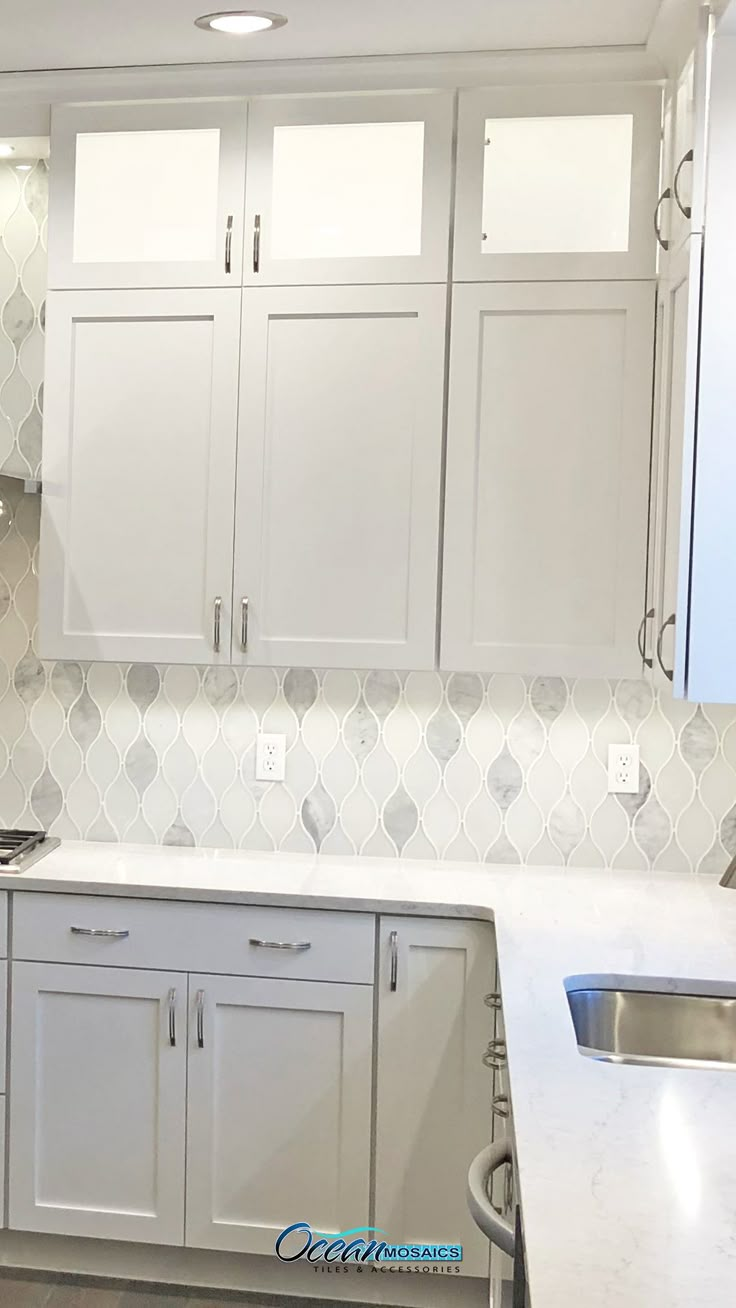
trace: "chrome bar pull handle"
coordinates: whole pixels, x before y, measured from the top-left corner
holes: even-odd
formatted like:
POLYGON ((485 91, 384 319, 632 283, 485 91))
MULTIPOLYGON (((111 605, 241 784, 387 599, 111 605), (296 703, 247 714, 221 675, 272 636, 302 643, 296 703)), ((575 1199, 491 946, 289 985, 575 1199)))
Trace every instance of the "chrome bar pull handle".
POLYGON ((398 932, 395 930, 390 933, 389 941, 390 947, 390 988, 391 992, 396 992, 398 983, 398 932))
POLYGON ((121 930, 105 929, 96 929, 71 925, 70 932, 75 935, 90 937, 110 939, 128 939, 130 932, 126 929, 121 930))
POLYGON ((219 653, 221 646, 221 625, 222 603, 222 598, 219 596, 215 598, 214 605, 213 636, 213 647, 215 653, 219 653))
POLYGON ((673 182, 673 192, 675 201, 684 217, 689 220, 692 216, 692 206, 683 204, 680 196, 679 189, 680 174, 683 167, 686 163, 693 163, 694 157, 693 149, 691 147, 686 153, 680 161, 676 170, 673 182))
POLYGON ((638 630, 637 639, 638 650, 644 666, 650 669, 653 667, 653 659, 646 655, 646 646, 645 633, 647 621, 651 619, 655 616, 655 612, 654 608, 650 608, 643 616, 638 630))
POLYGON ((225 245, 225 273, 230 274, 232 270, 232 247, 233 225, 233 215, 229 214, 227 218, 225 245))
POLYGON ((272 941, 256 938, 250 938, 249 942, 252 947, 302 952, 311 949, 311 941, 287 942, 272 941))
POLYGON ((502 1011, 502 1004, 500 992, 492 992, 484 996, 484 1002, 486 1006, 494 1011, 502 1011))
POLYGON ((495 1071, 499 1071, 506 1067, 506 1057, 507 1053, 506 1044, 503 1039, 492 1039, 488 1044, 485 1052, 482 1058, 483 1064, 490 1069, 495 1071))
POLYGON ((196 994, 195 1004, 196 1008, 196 1031, 197 1045, 199 1049, 204 1049, 204 1009, 205 991, 200 989, 196 994))
POLYGON ((176 1003, 177 993, 175 988, 171 988, 168 993, 168 1025, 169 1043, 172 1048, 176 1046, 176 1003))
POLYGON ((247 597, 243 597, 241 601, 241 650, 247 653, 248 641, 249 602, 247 597))
POLYGON ((260 270, 261 225, 261 214, 256 214, 254 218, 253 239, 253 273, 258 274, 260 270))
POLYGON ((659 220, 661 207, 664 202, 672 199, 672 189, 668 186, 660 196, 654 211, 654 228, 657 240, 661 248, 666 252, 670 246, 670 242, 668 238, 663 237, 659 220))
POLYGON ((657 638, 656 647, 657 658, 661 669, 667 679, 672 683, 674 676, 674 671, 665 667, 662 656, 662 647, 664 634, 668 627, 675 625, 676 620, 676 616, 673 612, 664 622, 661 627, 657 638))

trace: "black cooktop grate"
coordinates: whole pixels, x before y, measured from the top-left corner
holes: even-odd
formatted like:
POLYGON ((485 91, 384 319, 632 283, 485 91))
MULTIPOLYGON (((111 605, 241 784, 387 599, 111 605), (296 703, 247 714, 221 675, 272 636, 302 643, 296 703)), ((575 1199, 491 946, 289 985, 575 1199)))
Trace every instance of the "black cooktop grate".
POLYGON ((41 831, 7 830, 0 829, 0 866, 6 866, 27 853, 45 840, 47 832, 41 831))

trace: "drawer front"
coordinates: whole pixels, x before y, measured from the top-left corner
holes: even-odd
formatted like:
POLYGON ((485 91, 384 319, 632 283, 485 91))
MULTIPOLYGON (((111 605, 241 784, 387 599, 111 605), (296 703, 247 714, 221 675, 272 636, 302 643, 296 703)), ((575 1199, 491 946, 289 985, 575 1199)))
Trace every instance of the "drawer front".
POLYGON ((14 897, 12 954, 15 959, 104 965, 373 984, 374 924, 373 915, 278 907, 166 902, 112 897, 18 892, 14 897))

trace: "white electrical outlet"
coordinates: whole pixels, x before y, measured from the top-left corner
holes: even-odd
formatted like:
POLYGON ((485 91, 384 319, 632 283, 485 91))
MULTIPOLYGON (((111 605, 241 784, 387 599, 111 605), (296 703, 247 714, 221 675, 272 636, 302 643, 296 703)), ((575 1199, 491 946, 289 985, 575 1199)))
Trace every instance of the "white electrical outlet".
POLYGON ((256 780, 265 781, 284 782, 285 776, 286 736, 278 734, 258 734, 256 744, 256 780))
POLYGON ((639 792, 639 746, 634 744, 609 744, 608 751, 608 792, 635 794, 639 792))

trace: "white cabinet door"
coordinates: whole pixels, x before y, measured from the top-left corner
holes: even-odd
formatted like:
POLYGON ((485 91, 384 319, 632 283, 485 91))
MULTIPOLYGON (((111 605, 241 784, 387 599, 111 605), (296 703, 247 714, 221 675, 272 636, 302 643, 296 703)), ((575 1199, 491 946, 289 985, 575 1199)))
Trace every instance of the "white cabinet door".
POLYGON ((52 160, 49 220, 49 285, 53 288, 187 287, 240 285, 242 262, 246 119, 246 103, 182 102, 163 104, 70 106, 55 108, 52 114, 52 160))
POLYGON ((40 654, 47 658, 194 663, 229 662, 239 342, 240 290, 55 292, 48 298, 44 432, 44 488, 41 537, 40 654), (220 636, 218 653, 216 634, 218 608, 220 636))
POLYGON ((186 1245, 191 1247, 273 1255, 277 1235, 292 1222, 305 1220, 323 1234, 366 1225, 369 1220, 373 987, 349 984, 190 975, 186 1245))
POLYGON ((688 635, 689 585, 697 401, 702 257, 702 236, 694 235, 668 260, 666 277, 660 282, 661 330, 657 345, 657 368, 655 380, 655 416, 656 488, 653 541, 654 585, 651 601, 651 636, 649 645, 654 683, 664 688, 672 682, 675 695, 685 695, 688 635))
POLYGON ((54 964, 18 963, 13 966, 11 1075, 10 1079, 9 1226, 16 1230, 176 1245, 183 1244, 184 1198, 186 1057, 186 977, 180 974, 54 964))
POLYGON ((691 234, 701 234, 704 228, 708 122, 713 30, 713 18, 708 4, 701 4, 698 8, 696 45, 679 76, 670 87, 665 106, 663 144, 663 176, 669 191, 668 203, 662 206, 665 236, 669 243, 668 255, 672 257, 691 234))
POLYGON ((453 94, 424 92, 412 94, 263 99, 252 104, 249 122, 247 180, 247 229, 244 277, 249 284, 395 283, 444 281, 447 277, 453 118, 453 94))
POLYGON ((654 306, 654 286, 642 283, 582 283, 455 286, 453 300, 444 548, 441 660, 443 669, 569 676, 636 677, 643 671, 636 641, 645 598, 654 306))
POLYGON ((281 666, 420 669, 434 667, 443 409, 446 291, 439 286, 249 289, 244 294, 234 593, 234 656, 242 662, 281 666))
POLYGON ((656 87, 587 87, 511 88, 460 92, 453 278, 460 281, 621 278, 648 278, 654 275, 656 250, 651 217, 655 207, 660 149, 661 93, 656 87))
POLYGON ((376 1224, 391 1242, 463 1243, 463 1274, 488 1277, 490 1247, 468 1213, 465 1196, 468 1167, 478 1151, 488 1143, 491 1129, 490 1106, 492 1079, 481 1061, 492 1032, 492 1014, 483 1002, 494 977, 494 948, 492 928, 487 924, 426 919, 381 918, 378 1022, 376 1173, 376 1224))

